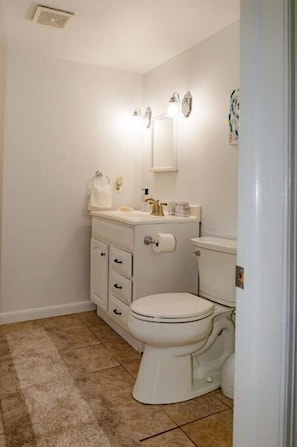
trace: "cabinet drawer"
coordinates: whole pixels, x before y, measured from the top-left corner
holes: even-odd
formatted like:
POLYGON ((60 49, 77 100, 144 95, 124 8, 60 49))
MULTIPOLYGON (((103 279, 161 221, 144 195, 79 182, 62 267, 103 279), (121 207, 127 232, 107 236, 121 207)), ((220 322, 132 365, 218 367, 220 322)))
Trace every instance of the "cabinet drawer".
POLYGON ((108 311, 111 317, 115 320, 120 324, 126 328, 128 327, 128 320, 130 308, 129 306, 121 301, 111 294, 109 298, 109 307, 108 311))
POLYGON ((112 270, 115 270, 128 276, 132 276, 132 254, 116 248, 115 247, 111 247, 110 252, 110 266, 112 270))
POLYGON ((133 229, 127 226, 111 222, 111 221, 93 217, 92 220, 92 238, 99 239, 103 239, 110 242, 114 243, 124 248, 133 249, 133 229))
POLYGON ((120 275, 113 271, 112 271, 110 275, 110 292, 118 297, 122 300, 129 304, 131 303, 132 293, 132 281, 120 275))

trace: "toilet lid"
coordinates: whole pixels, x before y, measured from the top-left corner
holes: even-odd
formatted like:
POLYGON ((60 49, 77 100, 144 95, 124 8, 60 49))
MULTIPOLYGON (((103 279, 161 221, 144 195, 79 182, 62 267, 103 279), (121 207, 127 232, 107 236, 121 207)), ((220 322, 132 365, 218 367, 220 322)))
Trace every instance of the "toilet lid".
POLYGON ((172 322, 170 323, 193 321, 207 317, 213 312, 214 304, 207 300, 189 293, 163 293, 161 294, 151 295, 138 299, 132 303, 130 308, 133 315, 137 318, 148 321, 165 322, 172 322))

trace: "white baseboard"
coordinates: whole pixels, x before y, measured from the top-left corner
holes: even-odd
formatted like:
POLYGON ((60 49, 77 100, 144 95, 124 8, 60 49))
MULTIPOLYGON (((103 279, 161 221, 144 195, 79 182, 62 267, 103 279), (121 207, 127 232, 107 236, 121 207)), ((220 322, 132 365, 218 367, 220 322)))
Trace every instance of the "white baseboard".
POLYGON ((26 309, 12 312, 8 312, 0 313, 0 324, 2 324, 18 322, 56 316, 60 316, 69 314, 95 310, 96 306, 93 302, 89 300, 84 301, 71 303, 67 304, 38 308, 26 309))

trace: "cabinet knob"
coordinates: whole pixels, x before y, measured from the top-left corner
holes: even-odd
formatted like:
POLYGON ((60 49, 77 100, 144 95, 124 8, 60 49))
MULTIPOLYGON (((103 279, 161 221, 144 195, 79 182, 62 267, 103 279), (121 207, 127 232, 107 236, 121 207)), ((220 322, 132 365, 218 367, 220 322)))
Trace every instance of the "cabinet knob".
POLYGON ((100 252, 101 257, 102 256, 106 256, 106 253, 101 251, 99 247, 95 247, 92 249, 96 252, 100 252))
POLYGON ((115 287, 116 289, 120 289, 124 288, 120 285, 116 283, 112 285, 114 286, 112 287, 115 287))
POLYGON ((123 261, 117 258, 116 259, 115 257, 114 262, 118 264, 122 264, 123 261))
POLYGON ((115 307, 115 309, 113 309, 113 313, 117 315, 122 315, 122 312, 118 311, 115 307))

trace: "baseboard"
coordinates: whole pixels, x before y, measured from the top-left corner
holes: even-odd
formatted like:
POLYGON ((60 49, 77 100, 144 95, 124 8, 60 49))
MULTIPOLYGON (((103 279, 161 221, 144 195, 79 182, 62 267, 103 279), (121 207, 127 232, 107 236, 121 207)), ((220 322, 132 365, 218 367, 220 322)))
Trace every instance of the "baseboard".
POLYGON ((26 309, 12 312, 8 312, 0 313, 0 324, 12 323, 49 317, 66 315, 68 314, 77 313, 94 310, 96 309, 96 305, 90 300, 83 301, 66 304, 39 308, 26 309))

